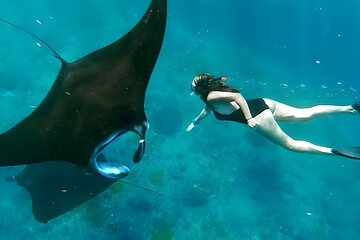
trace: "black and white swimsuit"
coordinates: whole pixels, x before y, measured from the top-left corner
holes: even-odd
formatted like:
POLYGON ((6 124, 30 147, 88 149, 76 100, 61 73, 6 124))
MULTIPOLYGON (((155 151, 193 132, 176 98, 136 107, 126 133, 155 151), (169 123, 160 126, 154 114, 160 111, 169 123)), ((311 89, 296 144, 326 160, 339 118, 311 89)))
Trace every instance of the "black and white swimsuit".
MULTIPOLYGON (((215 116, 218 120, 231 121, 247 124, 247 121, 241 108, 240 108, 229 114, 222 114, 216 111, 208 104, 207 104, 213 111, 213 112, 215 116)), ((247 103, 252 116, 253 117, 257 116, 258 115, 267 109, 269 109, 268 105, 265 102, 262 98, 256 98, 258 99, 254 99, 246 100, 247 103)))

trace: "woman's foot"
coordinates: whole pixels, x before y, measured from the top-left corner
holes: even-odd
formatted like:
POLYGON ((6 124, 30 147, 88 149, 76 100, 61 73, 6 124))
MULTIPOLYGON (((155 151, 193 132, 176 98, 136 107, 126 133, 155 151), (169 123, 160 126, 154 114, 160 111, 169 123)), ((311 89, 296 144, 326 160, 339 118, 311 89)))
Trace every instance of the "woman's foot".
POLYGON ((357 111, 359 114, 360 112, 360 101, 355 102, 353 105, 351 105, 353 109, 357 111))

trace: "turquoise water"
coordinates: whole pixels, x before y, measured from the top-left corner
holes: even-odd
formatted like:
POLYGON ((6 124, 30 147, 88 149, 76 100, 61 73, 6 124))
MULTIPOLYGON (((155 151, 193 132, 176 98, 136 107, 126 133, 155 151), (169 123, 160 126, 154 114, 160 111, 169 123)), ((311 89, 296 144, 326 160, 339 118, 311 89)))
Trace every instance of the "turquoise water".
MULTIPOLYGON (((186 127, 204 106, 197 97, 190 97, 189 85, 194 75, 203 72, 210 72, 216 75, 227 75, 231 85, 241 88, 246 98, 267 97, 296 106, 304 107, 319 104, 350 104, 359 99, 360 84, 359 53, 360 31, 358 27, 360 6, 360 1, 290 1, 197 0, 169 1, 168 24, 162 50, 147 91, 145 108, 151 125, 148 133, 146 155, 139 165, 129 163, 138 139, 132 135, 126 136, 109 147, 106 152, 110 159, 131 164, 132 174, 125 180, 159 191, 176 198, 170 198, 118 183, 96 198, 45 225, 35 221, 31 212, 31 199, 25 190, 2 179, 19 172, 23 167, 0 167, 0 239, 90 239, 181 239, 358 239, 360 234, 360 208, 356 201, 360 198, 360 163, 346 159, 288 152, 268 142, 243 125, 227 122, 218 122, 212 116, 190 133, 185 132, 186 127)), ((148 0, 69 1, 19 1, 1 0, 0 5, 0 17, 24 27, 47 41, 65 60, 72 61, 113 41, 131 29, 141 17, 149 4, 148 0)), ((59 70, 60 64, 45 47, 39 47, 36 40, 4 24, 0 24, 0 131, 5 131, 29 114, 41 101, 51 86, 59 70)), ((359 117, 354 115, 338 115, 315 119, 309 122, 280 124, 290 136, 328 146, 359 146, 359 117)))

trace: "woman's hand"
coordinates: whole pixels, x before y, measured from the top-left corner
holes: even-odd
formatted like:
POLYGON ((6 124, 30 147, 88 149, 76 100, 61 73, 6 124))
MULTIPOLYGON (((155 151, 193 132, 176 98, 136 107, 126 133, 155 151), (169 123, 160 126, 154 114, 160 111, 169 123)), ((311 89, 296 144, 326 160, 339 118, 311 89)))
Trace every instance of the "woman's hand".
POLYGON ((195 125, 192 121, 187 128, 186 131, 189 132, 195 127, 195 125))
POLYGON ((260 126, 259 122, 255 119, 253 118, 251 118, 247 120, 247 123, 249 127, 255 129, 260 126))
POLYGON ((190 132, 195 126, 199 124, 199 121, 194 119, 189 125, 186 130, 188 132, 190 132))

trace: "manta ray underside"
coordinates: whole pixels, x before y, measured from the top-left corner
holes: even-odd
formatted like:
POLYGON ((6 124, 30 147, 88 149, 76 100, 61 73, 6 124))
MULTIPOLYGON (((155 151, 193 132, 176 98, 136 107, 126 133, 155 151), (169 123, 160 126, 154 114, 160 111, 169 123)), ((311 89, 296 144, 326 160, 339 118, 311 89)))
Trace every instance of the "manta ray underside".
POLYGON ((118 166, 107 161, 101 153, 106 146, 121 135, 129 131, 135 132, 140 138, 139 145, 134 155, 134 162, 140 162, 145 150, 145 135, 148 125, 144 109, 145 92, 152 72, 160 52, 165 31, 167 4, 167 0, 153 0, 142 18, 134 28, 121 38, 108 46, 95 51, 72 63, 68 63, 54 51, 55 56, 61 61, 61 69, 50 91, 38 107, 27 117, 8 131, 0 135, 0 166, 7 166, 29 164, 19 175, 12 178, 28 190, 33 199, 33 213, 38 221, 45 222, 70 210, 105 190, 118 179, 125 177, 131 171, 125 166, 118 166))
MULTIPOLYGON (((38 163, 27 165, 19 175, 7 179, 10 180, 14 180, 31 194, 33 215, 37 221, 45 223, 54 218, 67 212, 103 192, 117 180, 115 179, 104 177, 98 174, 84 174, 83 170, 77 166, 71 163, 63 161, 52 161, 48 162, 38 163)), ((101 153, 98 157, 98 162, 107 162, 104 155, 101 153)))

